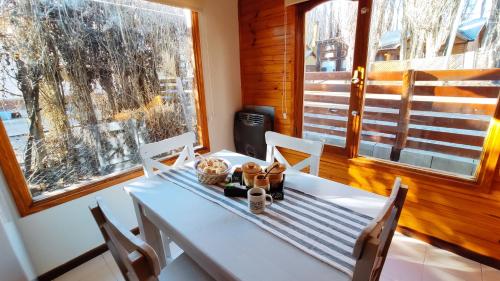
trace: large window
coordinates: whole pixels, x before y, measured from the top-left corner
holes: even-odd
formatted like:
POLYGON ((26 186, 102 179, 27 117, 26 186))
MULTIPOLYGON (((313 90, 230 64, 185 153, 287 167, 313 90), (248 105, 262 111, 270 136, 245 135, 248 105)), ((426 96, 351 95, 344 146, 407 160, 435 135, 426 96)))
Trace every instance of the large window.
POLYGON ((360 151, 361 155, 474 177, 483 149, 483 144, 496 107, 500 88, 499 60, 498 40, 494 39, 499 20, 497 7, 492 7, 492 0, 469 1, 428 1, 429 5, 421 6, 417 2, 400 0, 395 1, 377 0, 374 4, 370 34, 370 52, 367 66, 368 84, 365 96, 360 151))
POLYGON ((201 78, 197 75, 199 62, 196 14, 184 9, 138 0, 95 1, 91 0, 9 0, 1 2, 0 19, 0 115, 9 140, 2 139, 2 145, 12 147, 22 175, 5 174, 6 177, 23 176, 32 198, 36 200, 79 188, 129 171, 141 164, 137 148, 142 144, 157 141, 191 131, 197 132, 200 146, 206 143, 199 133, 204 118, 198 85, 201 78))
MULTIPOLYGON (((359 156, 383 162, 425 169, 439 173, 445 172, 463 177, 474 178, 486 149, 484 145, 496 111, 500 90, 500 59, 498 33, 500 18, 499 6, 493 0, 475 0, 453 1, 429 0, 423 5, 420 1, 398 0, 373 0, 369 33, 364 33, 358 22, 355 43, 350 39, 353 33, 352 26, 356 24, 357 5, 338 0, 319 4, 305 14, 304 87, 303 137, 322 140, 331 145, 348 148, 356 147, 357 154, 349 157, 359 156), (332 49, 362 45, 359 49, 366 51, 353 54, 359 58, 357 65, 350 63, 349 47, 345 53, 346 63, 342 63, 339 50, 333 56, 321 45, 328 41, 332 49), (345 140, 350 131, 355 138, 345 140), (358 102, 349 101, 354 97, 361 97, 358 102)), ((359 1, 361 8, 371 1, 359 1)), ((369 15, 366 10, 359 13, 369 15)))

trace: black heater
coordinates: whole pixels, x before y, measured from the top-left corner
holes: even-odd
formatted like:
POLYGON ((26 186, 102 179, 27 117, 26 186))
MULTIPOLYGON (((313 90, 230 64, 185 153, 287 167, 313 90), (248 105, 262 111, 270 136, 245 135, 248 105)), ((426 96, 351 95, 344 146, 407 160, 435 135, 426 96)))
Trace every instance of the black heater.
POLYGON ((236 152, 260 159, 265 160, 266 154, 265 132, 273 129, 273 125, 272 118, 269 114, 250 111, 240 111, 235 113, 234 122, 234 137, 236 152))

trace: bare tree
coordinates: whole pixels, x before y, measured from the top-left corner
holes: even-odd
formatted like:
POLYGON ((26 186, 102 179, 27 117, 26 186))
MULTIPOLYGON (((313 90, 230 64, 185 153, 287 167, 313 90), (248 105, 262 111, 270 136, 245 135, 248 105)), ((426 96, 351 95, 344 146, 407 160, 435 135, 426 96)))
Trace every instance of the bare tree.
MULTIPOLYGON (((182 9, 161 6, 157 4, 130 0, 117 4, 86 1, 49 0, 4 0, 0 12, 0 22, 5 28, 0 31, 0 45, 2 52, 2 65, 14 65, 12 72, 24 100, 30 125, 24 163, 24 169, 29 183, 51 189, 55 189, 93 177, 106 174, 115 169, 112 163, 117 158, 137 164, 139 160, 137 152, 141 142, 167 138, 192 129, 196 124, 195 118, 189 118, 185 103, 189 101, 185 96, 168 98, 161 86, 161 80, 169 76, 185 78, 192 67, 192 48, 190 31, 187 27, 182 9), (120 130, 110 130, 110 124, 119 124, 120 130)), ((10 70, 3 69, 2 75, 8 75, 10 70)))
POLYGON ((482 40, 481 45, 484 50, 489 50, 489 63, 488 67, 500 67, 500 0, 492 0, 492 10, 487 22, 485 35, 482 40))
POLYGON ((449 37, 454 13, 457 9, 459 2, 454 0, 403 0, 403 13, 402 36, 401 59, 407 59, 429 57, 434 57, 439 55, 442 46, 448 37, 449 37))

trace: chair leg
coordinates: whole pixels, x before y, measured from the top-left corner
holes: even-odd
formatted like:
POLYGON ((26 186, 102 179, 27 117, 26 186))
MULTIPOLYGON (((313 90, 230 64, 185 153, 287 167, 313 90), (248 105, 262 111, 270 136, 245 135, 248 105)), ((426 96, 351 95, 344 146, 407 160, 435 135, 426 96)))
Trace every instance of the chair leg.
POLYGON ((114 246, 113 244, 107 244, 108 247, 110 252, 113 257, 114 260, 119 268, 120 272, 121 272, 123 277, 125 280, 126 281, 130 281, 127 268, 126 267, 118 256, 118 252, 114 246))

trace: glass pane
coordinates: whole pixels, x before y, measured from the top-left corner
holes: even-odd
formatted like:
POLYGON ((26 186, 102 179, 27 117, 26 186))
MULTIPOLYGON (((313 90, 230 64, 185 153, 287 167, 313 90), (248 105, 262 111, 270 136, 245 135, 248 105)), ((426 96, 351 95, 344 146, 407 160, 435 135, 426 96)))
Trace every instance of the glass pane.
POLYGON ((374 0, 370 37, 370 49, 367 70, 368 80, 365 98, 359 154, 362 155, 465 176, 474 176, 483 150, 484 139, 496 107, 500 88, 500 58, 497 35, 499 15, 498 5, 493 6, 491 0, 474 0, 454 1, 428 0, 424 5, 417 1, 397 0, 374 0))
POLYGON ((1 3, 0 23, 1 27, 0 46, 1 53, 0 86, 0 114, 33 197, 51 195, 140 165, 138 147, 142 144, 156 141, 178 135, 187 131, 196 131, 196 115, 194 103, 194 66, 190 11, 139 0, 105 1, 77 0, 6 0, 1 3))
POLYGON ((357 1, 339 0, 326 2, 317 6, 310 11, 306 13, 305 23, 304 50, 305 48, 304 101, 303 137, 307 139, 321 140, 328 144, 345 148, 350 92, 350 86, 353 58, 358 3, 357 1))

